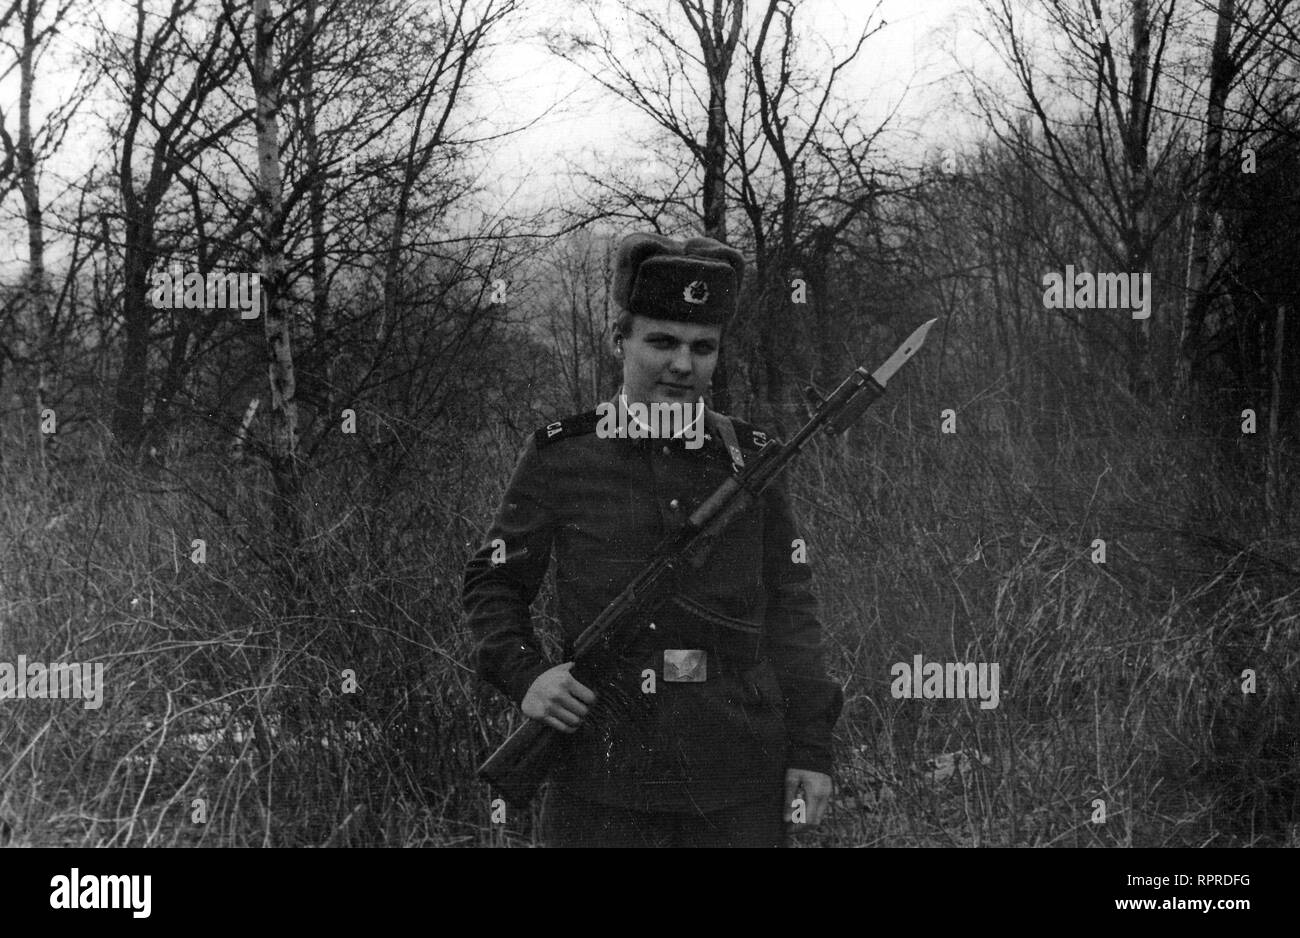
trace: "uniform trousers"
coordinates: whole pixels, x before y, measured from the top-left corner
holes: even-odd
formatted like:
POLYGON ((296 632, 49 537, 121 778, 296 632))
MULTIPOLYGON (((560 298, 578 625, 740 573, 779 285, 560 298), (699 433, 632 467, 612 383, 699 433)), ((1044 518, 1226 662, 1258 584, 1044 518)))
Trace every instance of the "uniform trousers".
POLYGON ((553 787, 548 792, 542 806, 541 826, 542 842, 549 847, 784 847, 786 838, 781 796, 700 813, 646 812, 591 802, 553 787))

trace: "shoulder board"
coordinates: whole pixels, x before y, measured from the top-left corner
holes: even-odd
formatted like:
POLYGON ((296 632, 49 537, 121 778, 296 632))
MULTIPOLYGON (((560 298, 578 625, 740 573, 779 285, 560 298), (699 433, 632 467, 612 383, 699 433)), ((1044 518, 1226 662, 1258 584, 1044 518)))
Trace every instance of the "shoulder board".
POLYGON ((736 431, 737 441, 743 450, 749 452, 756 452, 762 449, 773 437, 749 423, 738 418, 731 417, 736 431))
POLYGON ((534 437, 536 447, 540 449, 562 439, 594 432, 599 422, 597 411, 594 410, 571 416, 548 424, 535 432, 534 437))

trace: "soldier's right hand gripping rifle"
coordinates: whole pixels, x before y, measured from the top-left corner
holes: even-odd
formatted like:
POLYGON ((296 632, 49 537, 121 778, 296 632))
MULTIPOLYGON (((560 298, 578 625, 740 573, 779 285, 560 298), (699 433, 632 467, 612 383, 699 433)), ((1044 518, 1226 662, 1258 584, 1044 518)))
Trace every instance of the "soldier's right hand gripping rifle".
MULTIPOLYGON (((807 422, 787 444, 771 439, 741 471, 727 479, 693 512, 682 528, 657 548, 651 560, 579 636, 575 642, 573 676, 586 686, 600 686, 602 663, 614 659, 648 623, 652 614, 672 597, 678 571, 702 567, 717 537, 732 521, 755 503, 764 490, 790 465, 810 439, 821 430, 837 435, 852 424, 884 391, 889 378, 920 348, 935 320, 931 319, 917 329, 874 374, 859 366, 826 399, 815 398, 818 407, 807 422)), ((512 734, 477 771, 512 804, 521 805, 531 800, 547 774, 558 732, 540 721, 530 720, 512 734)))

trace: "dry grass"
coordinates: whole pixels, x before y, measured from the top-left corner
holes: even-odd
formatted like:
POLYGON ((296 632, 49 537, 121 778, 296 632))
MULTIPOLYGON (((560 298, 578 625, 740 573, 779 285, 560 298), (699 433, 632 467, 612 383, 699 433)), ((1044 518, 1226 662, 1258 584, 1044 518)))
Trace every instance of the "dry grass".
MULTIPOLYGON (((831 671, 845 686, 837 795, 825 829, 800 841, 810 845, 1296 845, 1300 590, 1295 528, 1263 516, 1258 455, 1204 440, 1183 440, 1155 419, 1138 427, 1062 424, 1050 436, 1024 432, 1029 416, 985 430, 973 410, 953 437, 881 412, 872 427, 807 455, 793 486, 819 579, 831 671), (1002 705, 982 711, 975 701, 893 700, 888 666, 918 654, 930 660, 999 662, 1002 705), (1090 561, 1093 538, 1107 540, 1107 564, 1090 561), (1241 671, 1256 670, 1257 693, 1241 694, 1241 671), (1092 822, 1096 800, 1105 802, 1106 823, 1092 822)), ((308 479, 306 588, 292 596, 279 583, 263 474, 177 451, 156 481, 118 471, 101 453, 43 479, 34 462, 7 445, 0 521, 0 660, 104 662, 105 706, 96 712, 71 701, 0 701, 0 840, 16 844, 159 845, 495 845, 531 843, 534 817, 512 817, 505 827, 490 825, 488 796, 471 771, 516 719, 499 698, 475 686, 459 600, 462 565, 494 509, 518 444, 503 433, 426 447, 397 474, 344 459, 308 479), (191 539, 206 540, 206 564, 189 562, 191 539), (345 668, 356 674, 357 693, 344 693, 345 668)))

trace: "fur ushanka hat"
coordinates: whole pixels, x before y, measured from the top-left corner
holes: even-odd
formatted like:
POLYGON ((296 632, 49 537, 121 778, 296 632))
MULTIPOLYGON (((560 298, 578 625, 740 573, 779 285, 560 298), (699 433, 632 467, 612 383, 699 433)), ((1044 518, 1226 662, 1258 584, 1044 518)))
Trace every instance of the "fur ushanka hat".
POLYGON ((735 310, 744 269, 743 255, 737 250, 711 238, 694 237, 682 242, 653 233, 634 233, 625 237, 619 245, 614 272, 614 299, 621 310, 646 317, 701 324, 725 325, 735 310))

